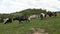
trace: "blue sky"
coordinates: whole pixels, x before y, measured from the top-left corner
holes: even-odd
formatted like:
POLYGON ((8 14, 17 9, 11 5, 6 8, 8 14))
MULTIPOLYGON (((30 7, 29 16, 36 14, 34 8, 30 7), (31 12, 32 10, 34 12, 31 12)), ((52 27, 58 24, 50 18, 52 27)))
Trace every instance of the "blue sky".
POLYGON ((39 8, 46 9, 48 11, 60 11, 60 0, 0 0, 0 13, 12 13, 18 11, 19 11, 30 8, 34 8, 39 9, 39 8))

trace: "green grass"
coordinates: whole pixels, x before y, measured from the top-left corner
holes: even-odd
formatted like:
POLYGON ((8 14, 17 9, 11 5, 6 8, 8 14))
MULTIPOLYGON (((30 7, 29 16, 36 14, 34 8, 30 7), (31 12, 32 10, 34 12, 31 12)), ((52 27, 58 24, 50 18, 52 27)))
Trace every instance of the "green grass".
POLYGON ((1 22, 0 27, 0 34, 24 34, 30 30, 32 28, 42 28, 46 30, 46 32, 48 32, 50 34, 60 34, 60 14, 59 12, 57 17, 48 17, 44 20, 36 19, 29 21, 31 22, 25 22, 25 21, 22 23, 20 25, 18 21, 13 21, 12 23, 6 24, 2 24, 1 22))

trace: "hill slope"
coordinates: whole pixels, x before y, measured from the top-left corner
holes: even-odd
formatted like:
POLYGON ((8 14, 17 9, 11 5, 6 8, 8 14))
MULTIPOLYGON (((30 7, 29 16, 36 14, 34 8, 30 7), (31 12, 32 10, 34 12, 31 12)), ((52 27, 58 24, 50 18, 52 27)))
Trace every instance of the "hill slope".
POLYGON ((42 13, 41 12, 45 13, 46 11, 47 10, 37 9, 27 9, 25 10, 24 10, 17 12, 9 14, 0 14, 0 17, 3 18, 11 18, 16 16, 27 15, 38 14, 42 13))
POLYGON ((36 19, 31 20, 30 22, 25 22, 25 21, 22 23, 20 25, 18 21, 13 21, 13 22, 8 24, 4 24, 0 23, 0 34, 24 34, 30 30, 32 28, 42 28, 46 30, 46 32, 48 32, 50 34, 60 34, 60 14, 59 12, 57 17, 48 17, 44 20, 36 19))

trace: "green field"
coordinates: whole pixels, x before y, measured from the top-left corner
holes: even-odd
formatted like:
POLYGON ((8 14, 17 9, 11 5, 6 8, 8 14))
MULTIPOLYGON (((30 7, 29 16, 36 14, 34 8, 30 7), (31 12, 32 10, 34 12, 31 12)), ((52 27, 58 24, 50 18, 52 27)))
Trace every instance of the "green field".
POLYGON ((47 17, 46 19, 42 20, 38 19, 34 19, 29 22, 25 22, 24 20, 24 22, 19 24, 19 22, 17 21, 13 21, 12 23, 4 24, 0 23, 0 34, 24 34, 30 30, 32 28, 42 28, 46 30, 46 32, 48 32, 50 34, 60 34, 60 12, 59 14, 58 12, 57 17, 47 17))

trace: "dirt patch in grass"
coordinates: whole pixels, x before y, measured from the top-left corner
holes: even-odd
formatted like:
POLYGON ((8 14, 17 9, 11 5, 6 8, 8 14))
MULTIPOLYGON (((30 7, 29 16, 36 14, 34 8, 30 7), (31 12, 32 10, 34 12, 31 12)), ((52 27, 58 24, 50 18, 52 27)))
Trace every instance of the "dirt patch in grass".
POLYGON ((47 32, 45 32, 45 29, 37 28, 32 28, 28 31, 29 32, 25 34, 50 34, 47 32))

